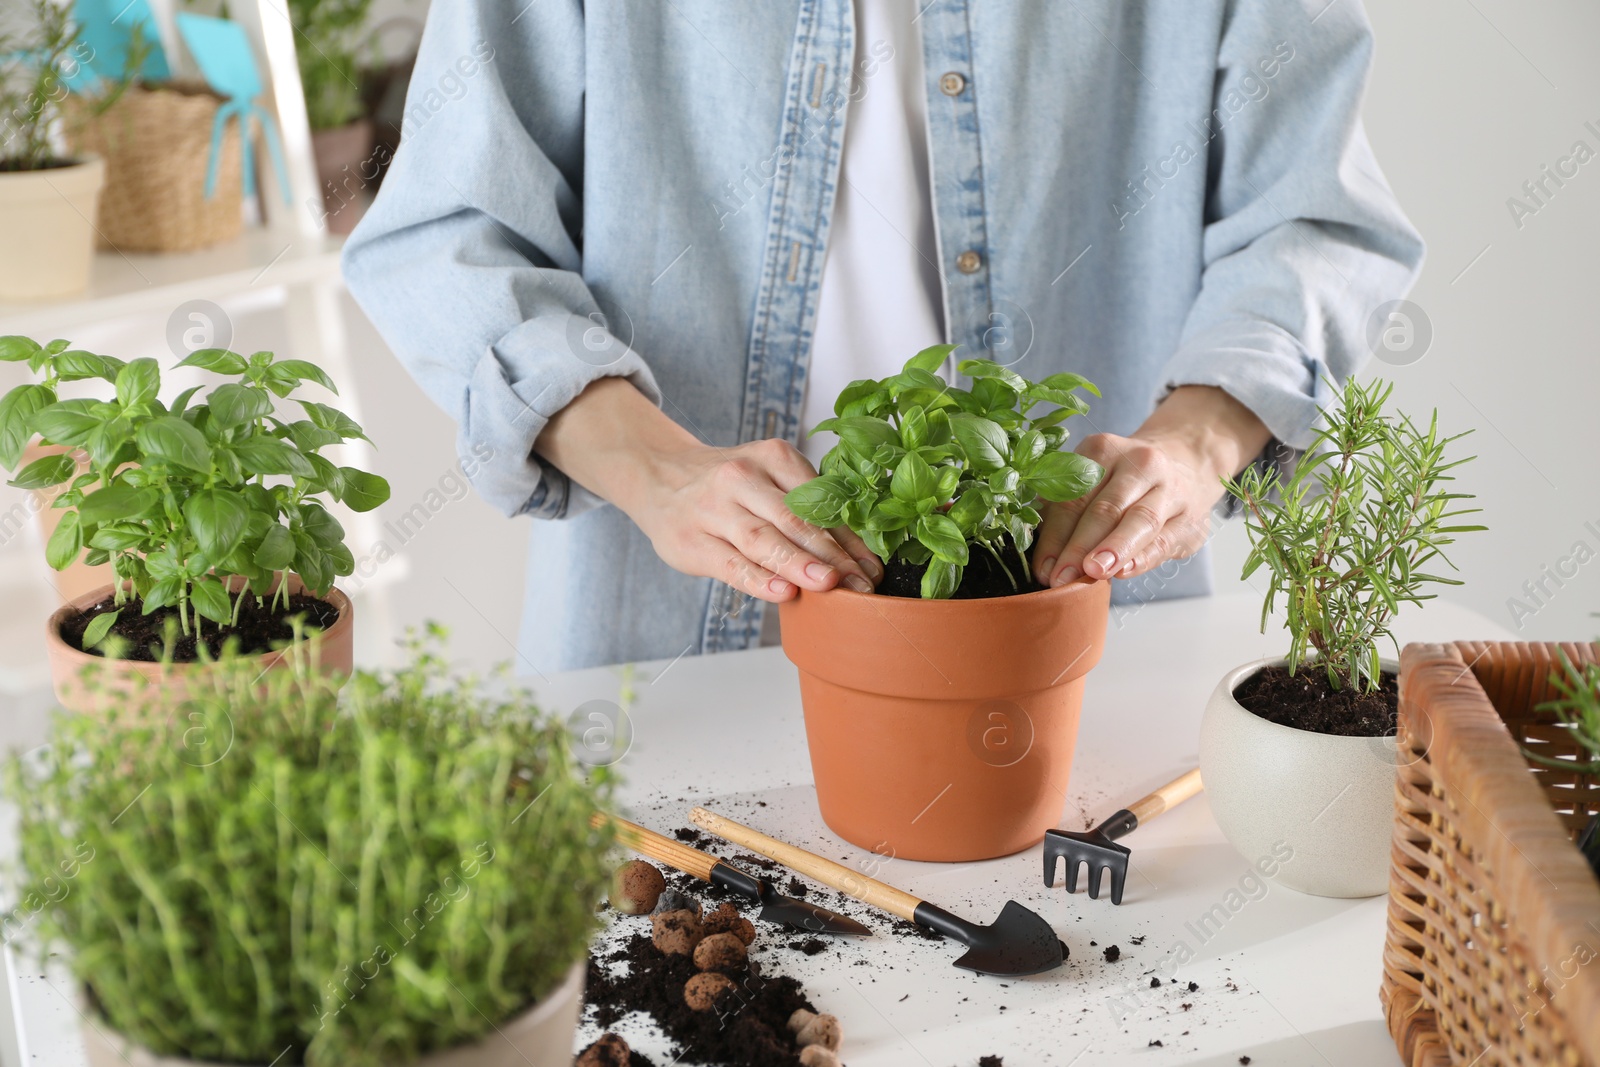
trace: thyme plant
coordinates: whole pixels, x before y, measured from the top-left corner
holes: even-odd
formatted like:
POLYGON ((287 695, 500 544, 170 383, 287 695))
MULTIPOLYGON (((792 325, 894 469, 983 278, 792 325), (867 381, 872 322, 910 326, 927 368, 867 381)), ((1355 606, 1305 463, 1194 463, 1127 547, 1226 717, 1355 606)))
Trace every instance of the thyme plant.
POLYGON ((25 876, 6 933, 67 950, 100 1024, 159 1054, 211 1062, 356 1067, 407 1062, 426 1052, 482 1038, 552 990, 585 952, 609 873, 607 832, 590 827, 590 816, 608 803, 613 781, 603 767, 581 778, 564 725, 540 712, 528 694, 450 678, 430 639, 413 645, 407 665, 393 674, 358 673, 340 690, 298 651, 295 669, 267 673, 225 656, 200 692, 173 712, 59 717, 47 747, 9 761, 4 782, 20 813, 20 854, 25 876))
POLYGON ((971 391, 948 385, 934 373, 957 346, 945 344, 927 348, 907 361, 900 373, 881 381, 856 380, 835 399, 835 415, 810 431, 834 430, 840 442, 823 457, 820 476, 790 491, 785 500, 796 516, 821 527, 849 526, 885 563, 895 557, 925 567, 920 594, 927 599, 949 598, 959 585, 973 547, 992 554, 1015 589, 1028 579, 1027 553, 1040 518, 1035 502, 1076 499, 1098 484, 1103 468, 1085 457, 1061 450, 1068 436, 1062 421, 1089 409, 1076 390, 1100 393, 1079 375, 1061 372, 1036 383, 991 360, 967 359, 957 369, 975 380, 971 391), (1035 417, 1029 413, 1045 402, 1057 406, 1035 417), (1002 555, 1009 537, 1012 563, 1002 555))
POLYGON ((1394 386, 1380 381, 1365 384, 1348 380, 1310 448, 1300 456, 1289 479, 1253 466, 1225 486, 1242 503, 1251 547, 1243 569, 1244 579, 1265 568, 1269 585, 1262 611, 1262 632, 1279 597, 1283 597, 1290 639, 1287 667, 1292 674, 1313 655, 1334 689, 1376 690, 1381 683, 1380 641, 1395 642, 1388 626, 1401 605, 1432 599, 1430 584, 1460 585, 1460 580, 1424 570, 1438 560, 1453 568, 1443 551, 1460 534, 1486 528, 1455 521, 1478 510, 1456 506, 1473 496, 1448 490, 1453 470, 1474 458, 1447 459, 1447 452, 1464 434, 1441 436, 1435 412, 1424 432, 1405 415, 1384 412, 1394 386))
POLYGON ((0 172, 42 170, 60 163, 51 145, 51 125, 67 92, 63 74, 74 72, 86 47, 79 43, 80 30, 68 5, 51 0, 29 0, 27 15, 13 14, 12 19, 29 27, 28 32, 9 31, 0 24, 0 172))
MULTIPOLYGON (((245 356, 220 348, 195 351, 177 365, 198 367, 236 379, 215 387, 197 404, 198 385, 179 394, 169 407, 159 399, 160 372, 155 359, 122 360, 71 348, 63 339, 42 346, 27 337, 0 337, 0 361, 26 362, 40 380, 17 386, 0 398, 0 467, 17 472, 10 485, 37 491, 65 485, 52 506, 67 510, 45 548, 49 565, 62 570, 84 554, 86 563, 112 565, 117 611, 98 615, 85 634, 85 645, 99 644, 127 603, 138 598, 144 614, 174 606, 184 635, 207 619, 219 625, 236 623, 246 596, 267 597, 277 572, 297 572, 311 592, 325 596, 335 577, 352 573, 353 562, 341 525, 323 504, 330 497, 359 512, 379 506, 390 496, 382 477, 334 463, 319 453, 326 446, 365 436, 354 421, 333 407, 293 396, 302 381, 312 381, 337 392, 327 374, 307 360, 278 360, 268 351, 245 356), (60 385, 84 379, 101 379, 115 387, 113 399, 59 398, 60 385), (86 471, 70 453, 51 454, 17 470, 24 448, 35 434, 43 443, 80 451, 88 458, 86 471), (305 417, 287 422, 275 413, 274 398, 295 399, 305 417), (245 578, 247 586, 230 595, 228 579, 245 578)), ((287 605, 287 582, 278 584, 275 596, 287 605)))

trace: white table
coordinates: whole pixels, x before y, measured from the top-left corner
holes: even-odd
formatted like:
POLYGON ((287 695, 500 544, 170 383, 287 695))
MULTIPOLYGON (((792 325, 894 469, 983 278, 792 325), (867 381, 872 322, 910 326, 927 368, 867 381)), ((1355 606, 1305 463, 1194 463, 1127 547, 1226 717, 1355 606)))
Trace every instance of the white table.
MULTIPOLYGON (((815 957, 776 947, 758 956, 767 972, 796 975, 820 1008, 840 1016, 846 1036, 843 1058, 853 1067, 974 1065, 981 1054, 1003 1055, 1007 1067, 1054 1064, 1088 1067, 1139 1062, 1233 1066, 1246 1054, 1254 1067, 1279 1064, 1372 1067, 1399 1062, 1382 1020, 1377 996, 1386 898, 1331 901, 1273 886, 1202 938, 1190 926, 1236 887, 1249 866, 1222 838, 1202 795, 1127 838, 1134 856, 1122 906, 1042 886, 1039 849, 984 863, 948 865, 888 860, 877 875, 960 914, 987 923, 1010 897, 1046 916, 1072 950, 1066 967, 1019 981, 982 977, 952 968, 953 946, 892 937, 837 940, 815 957), (1182 939, 1195 957, 1158 991, 1149 988, 1151 973, 1182 939), (1121 961, 1108 965, 1101 951, 1116 943, 1121 961)), ((831 835, 816 812, 794 668, 776 649, 640 665, 635 676, 634 739, 618 767, 625 773, 624 804, 642 822, 665 830, 685 825, 688 808, 699 802, 858 868, 877 859, 831 835)), ((1203 702, 1225 669, 1281 650, 1281 635, 1256 633, 1259 601, 1244 594, 1116 610, 1104 658, 1089 678, 1077 755, 1063 825, 1076 828, 1110 813, 1194 764, 1203 702)), ((26 962, 10 981, 25 1063, 33 1067, 76 1067, 83 1062, 64 973, 26 962)), ((1507 639, 1504 629, 1451 604, 1436 602, 1401 619, 1401 640, 1507 639)), ((590 699, 616 700, 620 678, 616 668, 560 674, 536 685, 548 707, 566 714, 590 699)), ((621 1030, 661 1064, 669 1062, 636 1026, 621 1030)), ((768 929, 756 943, 777 946, 780 938, 768 929)))

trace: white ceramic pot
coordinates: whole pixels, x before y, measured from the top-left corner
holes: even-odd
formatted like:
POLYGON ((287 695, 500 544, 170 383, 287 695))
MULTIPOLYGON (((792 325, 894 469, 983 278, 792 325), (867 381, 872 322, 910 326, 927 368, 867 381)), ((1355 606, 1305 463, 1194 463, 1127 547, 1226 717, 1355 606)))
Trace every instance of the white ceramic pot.
POLYGON ((98 201, 104 178, 104 163, 92 156, 82 162, 40 171, 0 172, 0 247, 8 251, 0 257, 0 301, 14 302, 69 297, 84 291, 88 287, 95 237, 92 221, 97 217, 98 201))
MULTIPOLYGON (((1267 666, 1282 665, 1283 659, 1269 659, 1242 666, 1226 674, 1208 701, 1201 728, 1200 763, 1205 789, 1215 819, 1234 847, 1278 883, 1301 892, 1330 897, 1368 897, 1387 891, 1394 805, 1396 746, 1394 737, 1344 737, 1299 730, 1268 721, 1243 708, 1232 694, 1245 679, 1267 666)), ((1382 668, 1398 673, 1398 665, 1385 661, 1382 668)))
MULTIPOLYGON (((556 989, 536 1005, 476 1043, 438 1051, 415 1061, 418 1067, 569 1067, 573 1059, 575 1035, 581 1012, 586 960, 576 962, 556 989)), ((101 1023, 92 1024, 86 1020, 81 1028, 89 1067, 224 1067, 207 1062, 156 1055, 141 1047, 133 1045, 101 1023)))

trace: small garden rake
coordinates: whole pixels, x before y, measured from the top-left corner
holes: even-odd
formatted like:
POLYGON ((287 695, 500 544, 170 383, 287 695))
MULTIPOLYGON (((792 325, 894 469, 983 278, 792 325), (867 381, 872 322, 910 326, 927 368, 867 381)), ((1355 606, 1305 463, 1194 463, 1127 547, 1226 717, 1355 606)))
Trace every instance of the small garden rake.
POLYGON ((1145 822, 1181 803, 1202 790, 1200 768, 1195 768, 1118 812, 1087 833, 1048 829, 1043 842, 1044 882, 1047 887, 1053 885, 1059 860, 1067 860, 1065 887, 1068 893, 1076 892, 1080 863, 1088 866, 1088 895, 1097 900, 1103 872, 1110 870, 1112 904, 1121 904, 1131 850, 1114 842, 1145 822))

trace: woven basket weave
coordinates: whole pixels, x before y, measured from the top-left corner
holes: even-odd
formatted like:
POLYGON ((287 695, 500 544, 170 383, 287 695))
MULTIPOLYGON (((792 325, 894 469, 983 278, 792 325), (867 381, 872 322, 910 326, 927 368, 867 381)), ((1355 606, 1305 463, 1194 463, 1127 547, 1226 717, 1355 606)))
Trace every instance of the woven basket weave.
POLYGON ((214 120, 222 98, 202 88, 176 84, 154 89, 132 87, 102 114, 93 116, 82 102, 68 107, 67 124, 75 150, 97 153, 106 160, 106 180, 96 222, 100 247, 121 251, 170 252, 195 250, 237 236, 241 229, 241 156, 239 121, 231 118, 225 128, 215 196, 205 200, 204 189, 214 120))
POLYGON ((1562 650, 1577 664, 1600 660, 1600 646, 1508 643, 1408 645, 1402 655, 1398 777, 1382 999, 1390 1031, 1408 1067, 1600 1067, 1600 883, 1571 841, 1600 805, 1600 782, 1591 776, 1529 764, 1521 746, 1551 758, 1582 757, 1580 747, 1551 714, 1535 708, 1559 695, 1547 682, 1562 650))

